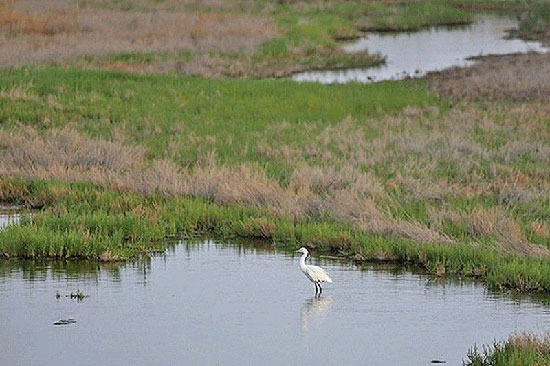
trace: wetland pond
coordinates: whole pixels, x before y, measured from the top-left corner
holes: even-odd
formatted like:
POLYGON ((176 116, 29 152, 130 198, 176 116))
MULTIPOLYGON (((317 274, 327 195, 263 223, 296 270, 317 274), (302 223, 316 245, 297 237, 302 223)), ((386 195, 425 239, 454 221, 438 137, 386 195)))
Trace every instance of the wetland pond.
POLYGON ((317 71, 298 73, 293 76, 293 80, 327 83, 366 82, 403 79, 409 77, 420 77, 431 71, 438 71, 455 66, 470 66, 475 62, 472 57, 532 52, 545 52, 549 49, 544 47, 539 42, 516 39, 509 39, 507 31, 518 28, 518 22, 510 18, 485 15, 478 17, 471 25, 458 27, 433 27, 417 32, 381 33, 370 33, 365 37, 344 46, 345 50, 349 52, 360 52, 368 50, 371 54, 379 53, 386 57, 386 64, 377 67, 350 69, 331 71, 317 71))
POLYGON ((283 365, 287 364, 360 365, 384 366, 393 365, 430 365, 432 360, 446 361, 446 365, 460 365, 470 346, 506 339, 513 331, 543 332, 550 328, 549 309, 542 300, 532 301, 489 292, 482 284, 456 281, 436 281, 432 278, 392 267, 368 266, 360 270, 356 266, 340 262, 314 259, 312 263, 321 263, 333 278, 334 283, 325 285, 322 298, 314 298, 314 288, 299 270, 299 257, 274 251, 267 246, 236 244, 226 245, 209 241, 197 244, 181 243, 170 247, 165 254, 140 263, 114 264, 99 264, 95 262, 39 262, 0 260, 0 365, 283 365), (89 296, 79 300, 64 296, 78 290, 89 296), (60 320, 67 320, 64 325, 53 325, 60 320))

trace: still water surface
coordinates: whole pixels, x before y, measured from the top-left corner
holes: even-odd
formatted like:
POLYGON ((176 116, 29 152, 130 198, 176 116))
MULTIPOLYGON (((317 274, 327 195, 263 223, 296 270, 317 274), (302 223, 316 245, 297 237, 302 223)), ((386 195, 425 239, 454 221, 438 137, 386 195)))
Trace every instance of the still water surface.
POLYGON ((22 207, 18 206, 4 205, 0 205, 0 229, 1 229, 9 225, 18 223, 20 219, 21 215, 20 216, 22 207))
POLYGON ((468 58, 485 55, 498 55, 515 53, 538 52, 544 52, 548 50, 538 42, 515 39, 507 39, 509 29, 517 29, 518 21, 509 18, 485 15, 479 17, 472 25, 464 27, 433 27, 429 29, 417 32, 397 33, 370 33, 365 37, 347 45, 343 48, 349 52, 358 52, 367 51, 372 54, 378 53, 387 57, 386 64, 379 67, 363 68, 334 71, 306 72, 294 75, 293 79, 297 81, 316 81, 324 83, 343 83, 352 81, 365 82, 402 79, 408 77, 417 77, 424 76, 427 72, 438 71, 454 66, 469 66, 476 62, 468 58))
POLYGON ((505 339, 511 332, 528 330, 540 332, 550 329, 549 309, 542 304, 489 293, 482 285, 470 283, 437 283, 424 276, 369 267, 362 271, 353 266, 331 262, 322 262, 335 282, 326 286, 320 299, 313 298, 314 288, 299 271, 298 258, 259 248, 206 242, 199 244, 182 244, 174 246, 165 256, 152 258, 148 263, 99 265, 91 262, 40 265, 27 262, 0 261, 0 365, 286 365, 290 364, 319 365, 429 365, 431 360, 446 360, 448 365, 460 365, 467 351, 473 344, 505 339), (78 289, 90 296, 80 301, 64 297, 55 298, 56 290, 63 296, 78 289), (77 323, 61 326, 52 325, 57 320, 74 318, 77 323))

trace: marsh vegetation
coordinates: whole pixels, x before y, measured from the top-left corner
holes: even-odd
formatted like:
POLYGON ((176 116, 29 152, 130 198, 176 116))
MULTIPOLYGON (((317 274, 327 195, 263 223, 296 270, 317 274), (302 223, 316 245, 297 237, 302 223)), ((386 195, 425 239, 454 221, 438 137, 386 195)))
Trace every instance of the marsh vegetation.
POLYGON ((519 366, 541 366, 550 364, 550 340, 548 336, 537 336, 530 334, 518 334, 510 337, 507 341, 501 342, 495 342, 491 347, 485 346, 480 349, 476 347, 472 348, 465 363, 466 366, 504 366, 508 365, 519 366))
POLYGON ((362 258, 416 263, 432 273, 490 277, 492 286, 534 291, 548 290, 547 278, 549 189, 548 134, 545 123, 550 112, 543 101, 485 104, 463 101, 453 104, 430 93, 422 82, 330 86, 296 84, 288 81, 207 81, 177 76, 136 76, 105 71, 83 71, 54 68, 26 68, 2 71, 2 119, 1 144, 2 199, 43 209, 33 220, 0 233, 4 256, 85 256, 118 258, 158 249, 157 243, 167 235, 207 231, 232 236, 261 237, 282 245, 303 243, 346 255, 358 254, 362 258))

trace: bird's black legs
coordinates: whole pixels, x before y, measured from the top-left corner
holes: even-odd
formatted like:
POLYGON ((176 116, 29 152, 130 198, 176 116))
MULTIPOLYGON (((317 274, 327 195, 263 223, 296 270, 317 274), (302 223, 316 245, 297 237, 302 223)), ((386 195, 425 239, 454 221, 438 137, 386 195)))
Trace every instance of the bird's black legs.
POLYGON ((315 285, 315 295, 316 297, 320 297, 320 296, 322 292, 322 288, 320 284, 321 283, 316 282, 314 283, 315 285))

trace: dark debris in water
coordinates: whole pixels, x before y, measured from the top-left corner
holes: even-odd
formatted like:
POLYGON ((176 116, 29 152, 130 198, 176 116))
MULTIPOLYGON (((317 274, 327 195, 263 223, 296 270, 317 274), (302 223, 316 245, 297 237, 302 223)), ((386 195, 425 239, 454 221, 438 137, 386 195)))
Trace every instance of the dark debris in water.
MULTIPOLYGON (((81 301, 85 298, 90 296, 81 292, 78 288, 76 292, 72 292, 69 294, 68 294, 64 296, 72 299, 76 299, 77 301, 81 301)), ((55 297, 58 299, 62 296, 61 295, 59 292, 60 291, 56 291, 55 297)))
POLYGON ((439 360, 435 359, 430 361, 432 362, 430 363, 435 364, 444 364, 447 362, 444 360, 439 360))
POLYGON ((72 318, 67 318, 69 319, 62 319, 53 323, 53 325, 65 325, 72 324, 76 323, 76 320, 72 318))

